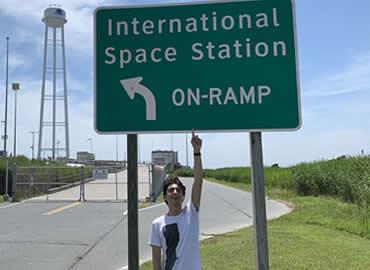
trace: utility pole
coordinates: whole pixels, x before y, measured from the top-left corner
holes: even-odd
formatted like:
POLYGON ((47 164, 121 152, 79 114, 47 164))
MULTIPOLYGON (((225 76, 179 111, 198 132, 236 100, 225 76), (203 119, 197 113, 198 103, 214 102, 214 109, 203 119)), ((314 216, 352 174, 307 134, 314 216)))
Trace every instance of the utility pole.
POLYGON ((32 161, 34 158, 34 135, 39 132, 34 131, 31 131, 28 133, 32 134, 32 146, 30 147, 32 150, 32 161))
POLYGON ((186 166, 189 167, 188 160, 188 134, 186 131, 186 166))
POLYGON ((16 134, 17 116, 17 92, 18 92, 20 88, 19 87, 19 83, 13 83, 12 85, 12 89, 13 89, 15 93, 14 110, 14 141, 13 156, 16 157, 16 147, 17 139, 16 134))
POLYGON ((140 164, 140 135, 137 135, 137 139, 138 149, 138 164, 140 164))
POLYGON ((6 87, 5 104, 5 117, 4 138, 4 155, 7 156, 7 120, 8 102, 8 64, 9 46, 9 37, 6 37, 7 43, 7 48, 6 65, 6 87))

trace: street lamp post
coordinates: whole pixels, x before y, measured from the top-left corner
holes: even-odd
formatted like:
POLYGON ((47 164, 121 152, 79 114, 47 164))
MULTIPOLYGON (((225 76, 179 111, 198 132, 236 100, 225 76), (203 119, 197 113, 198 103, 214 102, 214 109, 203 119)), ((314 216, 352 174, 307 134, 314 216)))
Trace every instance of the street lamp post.
POLYGON ((16 134, 17 136, 16 132, 17 116, 17 92, 18 92, 20 88, 19 87, 19 83, 13 83, 12 85, 12 89, 13 89, 15 94, 14 109, 14 141, 13 156, 16 157, 16 138, 17 140, 16 134))

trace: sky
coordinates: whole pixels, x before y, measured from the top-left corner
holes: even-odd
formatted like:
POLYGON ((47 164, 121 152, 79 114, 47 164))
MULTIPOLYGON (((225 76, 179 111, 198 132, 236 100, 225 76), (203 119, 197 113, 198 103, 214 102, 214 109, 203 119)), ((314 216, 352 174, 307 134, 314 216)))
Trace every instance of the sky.
MULTIPOLYGON (((341 0, 310 1, 296 0, 296 20, 302 116, 302 126, 298 131, 270 132, 262 132, 263 162, 267 166, 277 163, 281 166, 288 166, 303 162, 335 158, 342 155, 351 155, 370 154, 370 47, 370 21, 368 17, 370 1, 360 0, 354 2, 341 0)), ((4 121, 5 109, 6 46, 6 36, 10 37, 9 47, 8 152, 13 152, 14 120, 14 94, 11 89, 11 83, 16 82, 20 83, 17 104, 17 153, 31 157, 32 136, 30 132, 39 130, 44 33, 45 26, 42 20, 44 10, 52 2, 41 0, 26 1, 14 0, 1 0, 0 5, 0 120, 4 121)), ((70 156, 75 159, 77 151, 93 151, 98 159, 116 159, 116 149, 120 160, 125 158, 127 150, 126 135, 100 135, 95 132, 93 125, 93 16, 96 7, 107 6, 141 5, 165 3, 176 3, 181 1, 140 1, 60 0, 56 3, 66 11, 68 21, 65 27, 66 60, 70 135, 70 156)), ((204 168, 214 168, 250 165, 249 132, 238 132, 236 133, 199 133, 203 141, 202 154, 204 168)), ((190 135, 182 134, 139 134, 139 161, 151 161, 151 150, 173 150, 178 151, 180 163, 192 166, 190 135), (185 152, 188 145, 188 160, 185 152)), ((2 135, 4 132, 4 123, 0 124, 2 135)))

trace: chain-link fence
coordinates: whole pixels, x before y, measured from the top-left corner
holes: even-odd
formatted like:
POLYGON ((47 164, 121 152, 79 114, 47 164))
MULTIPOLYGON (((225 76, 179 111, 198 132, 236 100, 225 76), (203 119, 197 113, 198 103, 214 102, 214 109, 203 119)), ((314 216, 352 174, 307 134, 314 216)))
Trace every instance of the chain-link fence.
MULTIPOLYGON (((93 200, 106 201, 116 200, 123 201, 127 201, 127 185, 128 181, 126 168, 104 167, 100 167, 95 169, 98 173, 99 176, 93 181, 87 182, 84 186, 84 199, 88 201, 95 201, 93 200), (104 178, 104 171, 108 170, 109 172, 104 178)), ((164 167, 152 164, 138 164, 138 201, 154 201, 161 191, 166 174, 164 167)))
MULTIPOLYGON (((66 190, 67 190, 80 185, 85 182, 92 181, 92 168, 86 167, 19 167, 14 164, 12 168, 12 197, 13 201, 18 200, 37 197, 48 200, 52 194, 66 190)), ((74 199, 78 200, 79 196, 77 195, 74 199)))
MULTIPOLYGON (((93 167, 24 167, 13 165, 10 169, 11 173, 9 180, 11 188, 11 196, 14 201, 29 199, 29 201, 78 201, 127 201, 127 170, 125 166, 116 165, 93 167)), ((151 164, 138 164, 138 197, 139 201, 154 201, 161 192, 163 183, 168 171, 162 166, 151 164)))

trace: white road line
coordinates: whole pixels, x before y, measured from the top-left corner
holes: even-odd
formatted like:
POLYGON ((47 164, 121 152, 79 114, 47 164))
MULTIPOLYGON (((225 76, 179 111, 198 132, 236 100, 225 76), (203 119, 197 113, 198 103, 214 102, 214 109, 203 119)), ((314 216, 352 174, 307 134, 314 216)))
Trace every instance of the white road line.
MULTIPOLYGON (((139 209, 138 210, 139 212, 153 208, 164 205, 166 203, 161 203, 159 204, 158 204, 151 206, 139 209)), ((126 216, 128 212, 128 210, 126 210, 123 214, 123 216, 126 216)))
POLYGON ((14 206, 24 203, 22 202, 17 202, 19 203, 14 203, 4 206, 0 207, 0 209, 2 209, 14 206))
POLYGON ((149 209, 164 205, 165 203, 164 202, 162 203, 151 206, 139 209, 139 211, 149 210, 149 209))

